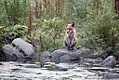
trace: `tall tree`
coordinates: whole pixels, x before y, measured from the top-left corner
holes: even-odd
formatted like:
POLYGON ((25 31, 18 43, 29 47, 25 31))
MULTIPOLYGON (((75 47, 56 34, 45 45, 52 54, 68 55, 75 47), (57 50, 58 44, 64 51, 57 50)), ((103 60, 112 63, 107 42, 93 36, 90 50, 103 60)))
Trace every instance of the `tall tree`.
POLYGON ((55 4, 57 13, 60 18, 62 17, 62 8, 61 5, 62 7, 61 3, 62 4, 61 0, 56 0, 55 4))
POLYGON ((119 0, 115 0, 115 7, 116 13, 119 17, 119 0))
POLYGON ((28 31, 31 37, 32 24, 32 18, 33 12, 32 14, 33 11, 31 7, 31 4, 28 11, 28 25, 27 23, 28 27, 28 31))

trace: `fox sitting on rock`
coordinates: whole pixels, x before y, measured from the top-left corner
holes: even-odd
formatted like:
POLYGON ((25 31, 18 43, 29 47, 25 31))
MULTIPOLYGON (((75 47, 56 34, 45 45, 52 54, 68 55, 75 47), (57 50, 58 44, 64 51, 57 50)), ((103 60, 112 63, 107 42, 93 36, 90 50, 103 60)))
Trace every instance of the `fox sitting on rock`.
POLYGON ((75 23, 69 23, 71 24, 67 24, 66 27, 66 33, 64 38, 65 46, 66 46, 68 50, 73 50, 76 44, 76 38, 77 40, 76 35, 75 23))

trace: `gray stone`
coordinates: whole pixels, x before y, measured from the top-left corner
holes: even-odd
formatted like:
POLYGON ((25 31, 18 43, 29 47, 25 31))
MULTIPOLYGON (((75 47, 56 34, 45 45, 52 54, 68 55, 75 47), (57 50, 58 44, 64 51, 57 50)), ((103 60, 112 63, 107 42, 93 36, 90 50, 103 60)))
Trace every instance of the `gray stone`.
POLYGON ((62 63, 63 64, 56 64, 52 62, 47 62, 47 64, 43 66, 49 70, 56 71, 56 70, 59 71, 67 71, 68 70, 68 66, 66 66, 66 65, 62 63))
POLYGON ((52 58, 51 56, 51 61, 57 63, 68 63, 78 61, 79 63, 80 57, 80 51, 78 50, 73 51, 69 51, 64 49, 60 49, 53 51, 51 54, 52 58))
POLYGON ((47 62, 63 63, 80 63, 81 62, 81 58, 84 57, 88 56, 89 54, 90 56, 90 50, 87 48, 81 48, 81 51, 80 49, 76 49, 71 51, 66 49, 58 49, 50 53, 51 52, 45 52, 41 54, 40 59, 41 64, 43 65, 47 62))
POLYGON ((109 56, 105 59, 104 60, 101 64, 101 66, 106 67, 114 68, 116 65, 116 60, 114 56, 109 56))
POLYGON ((20 38, 17 38, 13 40, 12 43, 13 44, 14 44, 16 48, 17 46, 17 48, 25 57, 25 62, 30 63, 34 62, 36 57, 35 56, 35 48, 29 43, 20 38))
POLYGON ((5 58, 4 61, 14 61, 28 63, 34 63, 35 59, 35 51, 33 46, 25 41, 19 38, 17 38, 13 40, 12 43, 14 45, 8 44, 7 44, 2 47, 2 51, 1 56, 3 53, 5 58))
POLYGON ((4 45, 2 49, 3 49, 3 53, 5 54, 6 61, 16 61, 20 58, 24 56, 21 54, 20 53, 20 52, 11 45, 9 44, 5 44, 7 45, 4 45))
POLYGON ((56 66, 56 70, 61 71, 68 71, 68 69, 64 67, 60 66, 56 66))
POLYGON ((112 80, 118 80, 119 78, 119 74, 117 73, 108 72, 103 75, 104 77, 104 78, 112 80))
POLYGON ((5 61, 6 57, 5 54, 1 48, 0 50, 0 61, 5 61))
POLYGON ((82 47, 78 50, 80 50, 80 56, 86 58, 90 56, 91 54, 91 53, 90 49, 89 49, 85 47, 82 47))
POLYGON ((12 43, 13 44, 19 49, 23 50, 26 55, 29 56, 33 54, 34 54, 35 49, 34 48, 32 45, 20 38, 17 38, 13 40, 12 43))
POLYGON ((43 52, 40 56, 40 62, 41 66, 44 66, 47 62, 51 62, 51 56, 50 52, 46 51, 47 52, 43 52))
POLYGON ((71 62, 70 58, 71 60, 71 55, 70 57, 67 53, 66 55, 60 57, 60 63, 64 63, 69 62, 70 63, 71 62))

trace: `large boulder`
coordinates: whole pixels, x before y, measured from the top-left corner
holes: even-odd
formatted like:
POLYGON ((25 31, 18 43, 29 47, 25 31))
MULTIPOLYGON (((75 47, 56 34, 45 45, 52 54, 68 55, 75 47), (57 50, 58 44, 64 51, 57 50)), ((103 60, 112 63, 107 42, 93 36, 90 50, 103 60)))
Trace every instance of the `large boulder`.
POLYGON ((71 51, 66 49, 58 49, 52 52, 48 52, 48 51, 41 54, 40 57, 40 62, 42 65, 47 64, 47 62, 63 63, 79 63, 83 60, 82 59, 90 55, 90 50, 87 48, 79 48, 81 49, 76 49, 71 51))
POLYGON ((69 51, 65 49, 60 49, 53 51, 51 54, 51 61, 57 63, 67 63, 76 62, 80 62, 80 50, 69 51))
POLYGON ((116 65, 116 60, 114 56, 108 56, 107 58, 103 60, 103 61, 100 65, 104 67, 114 68, 116 65))
POLYGON ((1 55, 3 55, 4 53, 5 59, 4 61, 15 61, 27 63, 34 63, 35 59, 35 50, 33 46, 29 43, 20 38, 17 38, 13 40, 12 43, 13 44, 7 44, 2 47, 2 51, 1 55))
POLYGON ((12 43, 14 45, 19 49, 23 51, 23 52, 27 54, 27 56, 32 55, 30 54, 34 54, 35 48, 29 43, 20 38, 17 38, 13 40, 12 43))
POLYGON ((7 44, 5 45, 4 45, 2 49, 3 51, 4 52, 0 54, 5 54, 5 61, 16 61, 22 59, 23 59, 24 55, 23 54, 19 52, 19 50, 12 46, 13 45, 7 44))
POLYGON ((30 62, 28 61, 33 62, 34 62, 36 57, 35 56, 35 48, 33 47, 34 46, 24 40, 20 38, 17 38, 13 40, 12 43, 16 48, 17 46, 17 50, 18 48, 20 52, 24 55, 27 62, 30 62))

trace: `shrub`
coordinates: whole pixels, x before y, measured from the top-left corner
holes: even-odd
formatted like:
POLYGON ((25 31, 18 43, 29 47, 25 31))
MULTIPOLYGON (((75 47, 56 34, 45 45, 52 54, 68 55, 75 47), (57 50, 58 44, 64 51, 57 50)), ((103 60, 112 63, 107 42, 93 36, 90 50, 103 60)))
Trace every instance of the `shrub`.
POLYGON ((40 45, 39 44, 40 51, 50 50, 48 51, 50 51, 63 47, 63 41, 65 28, 64 30, 65 26, 64 25, 64 21, 58 18, 54 18, 52 19, 44 20, 41 26, 42 27, 40 27, 37 29, 36 29, 34 37, 35 38, 38 40, 40 45))
POLYGON ((119 33, 118 35, 119 31, 119 24, 118 26, 119 22, 116 20, 114 20, 114 16, 110 15, 111 14, 108 14, 104 15, 98 15, 94 17, 91 18, 87 25, 88 29, 88 36, 89 34, 88 39, 89 39, 88 42, 92 42, 90 43, 95 44, 92 46, 96 47, 94 45, 97 43, 99 43, 103 48, 104 49, 108 48, 109 47, 115 48, 118 43, 119 33))
POLYGON ((16 26, 8 27, 1 27, 0 36, 1 34, 0 39, 0 47, 4 44, 9 43, 14 39, 18 37, 22 37, 26 35, 27 33, 27 27, 26 26, 18 25, 14 25, 16 26))

